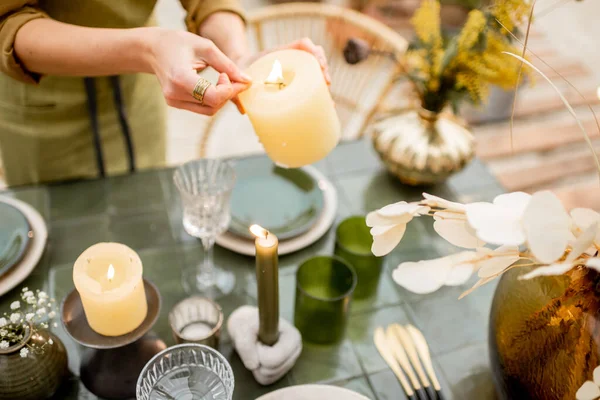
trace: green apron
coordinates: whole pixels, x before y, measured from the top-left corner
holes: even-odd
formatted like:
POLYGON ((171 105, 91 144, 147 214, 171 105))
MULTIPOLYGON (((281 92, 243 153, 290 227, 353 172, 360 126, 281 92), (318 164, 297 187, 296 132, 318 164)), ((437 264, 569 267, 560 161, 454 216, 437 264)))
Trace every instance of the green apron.
MULTIPOLYGON (((139 74, 93 78, 45 76, 37 86, 25 84, 0 73, 0 158, 4 165, 6 182, 9 186, 98 177, 104 168, 107 175, 121 174, 131 169, 127 143, 131 142, 136 168, 161 167, 165 162, 166 107, 157 78, 153 75, 139 74), (97 139, 94 134, 93 120, 97 121, 97 139)), ((154 24, 151 17, 156 0, 79 0, 75 1, 53 0, 40 0, 40 7, 53 18, 63 22, 92 27, 130 28, 154 24)))

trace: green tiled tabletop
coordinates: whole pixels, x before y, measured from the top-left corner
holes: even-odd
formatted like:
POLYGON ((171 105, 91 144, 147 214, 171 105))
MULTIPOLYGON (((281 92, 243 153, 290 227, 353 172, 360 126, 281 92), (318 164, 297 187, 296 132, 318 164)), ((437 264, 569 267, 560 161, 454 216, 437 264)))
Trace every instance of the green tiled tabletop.
MULTIPOLYGON (((371 341, 375 327, 395 322, 414 324, 422 330, 429 343, 447 399, 490 399, 494 391, 488 365, 486 340, 489 309, 495 285, 490 283, 459 302, 458 295, 474 282, 469 282, 462 287, 444 288, 430 295, 417 295, 407 292, 392 281, 390 272, 402 261, 438 257, 456 250, 434 233, 429 219, 423 218, 411 223, 400 246, 389 255, 377 296, 353 303, 346 339, 334 346, 319 346, 305 343, 303 352, 294 368, 276 384, 266 387, 258 385, 235 353, 225 331, 220 350, 230 360, 236 379, 234 399, 251 400, 267 392, 291 385, 320 382, 342 386, 378 400, 405 399, 404 394, 396 379, 380 357, 371 341)), ((49 240, 46 252, 33 274, 19 287, 48 290, 58 302, 73 288, 72 265, 79 254, 92 244, 103 241, 118 241, 138 251, 144 266, 144 276, 157 284, 163 298, 163 309, 154 330, 168 345, 174 344, 167 321, 167 315, 172 306, 185 296, 180 283, 180 271, 184 266, 197 263, 201 257, 202 245, 183 231, 180 201, 172 181, 172 170, 158 170, 101 180, 22 188, 0 193, 23 200, 36 208, 49 224, 49 240)), ((477 159, 445 184, 424 189, 403 186, 387 174, 368 142, 358 141, 341 145, 316 166, 332 180, 339 193, 337 222, 352 214, 363 214, 392 202, 417 200, 423 190, 450 199, 463 202, 489 201, 504 190, 477 159)), ((238 279, 233 295, 219 300, 227 317, 239 305, 256 303, 256 288, 253 259, 216 247, 215 260, 221 266, 234 272, 238 279)), ((293 320, 295 269, 302 261, 316 254, 332 254, 335 229, 330 229, 326 235, 310 247, 280 259, 280 307, 283 318, 293 320)), ((59 326, 55 331, 68 348, 70 368, 73 374, 56 399, 97 399, 77 381, 80 349, 59 326)), ((5 310, 18 294, 18 288, 0 298, 0 307, 5 310)))

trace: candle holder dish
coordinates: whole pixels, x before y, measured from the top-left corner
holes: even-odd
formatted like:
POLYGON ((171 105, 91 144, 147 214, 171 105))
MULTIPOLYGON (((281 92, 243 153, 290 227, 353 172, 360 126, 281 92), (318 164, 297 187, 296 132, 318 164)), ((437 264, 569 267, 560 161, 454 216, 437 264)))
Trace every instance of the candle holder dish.
POLYGON ((61 318, 64 328, 73 340, 84 347, 81 357, 80 372, 81 381, 89 391, 100 397, 110 399, 126 399, 135 397, 136 380, 144 365, 155 355, 166 348, 166 344, 155 335, 149 332, 157 320, 161 306, 161 300, 159 292, 155 285, 144 279, 144 286, 148 308, 146 317, 140 326, 133 331, 124 335, 111 337, 101 335, 91 329, 87 321, 79 293, 75 289, 65 297, 61 305, 61 318))
POLYGON ((193 343, 202 344, 217 349, 219 344, 221 330, 224 318, 221 307, 215 302, 207 298, 196 296, 192 296, 181 301, 175 305, 169 314, 169 323, 175 340, 178 344, 187 343, 193 343))

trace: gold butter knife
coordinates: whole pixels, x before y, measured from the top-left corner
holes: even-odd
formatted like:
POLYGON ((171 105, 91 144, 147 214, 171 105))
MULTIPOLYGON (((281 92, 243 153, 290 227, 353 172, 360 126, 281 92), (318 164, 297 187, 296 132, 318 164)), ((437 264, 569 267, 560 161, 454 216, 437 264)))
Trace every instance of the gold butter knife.
POLYGON ((441 391, 441 386, 434 370, 428 345, 426 340, 421 331, 412 325, 406 325, 406 330, 421 360, 436 392, 438 400, 443 400, 444 397, 441 391))
POLYGON ((410 400, 417 400, 415 393, 400 368, 387 342, 385 333, 382 327, 375 328, 374 337, 374 342, 378 351, 387 364, 391 369, 398 379, 406 394, 410 400))
POLYGON ((395 332, 396 328, 400 325, 396 324, 391 324, 386 330, 386 336, 387 342, 395 358, 408 378, 419 399, 428 400, 428 395, 425 391, 414 372, 404 347, 403 347, 402 343, 398 338, 395 332))

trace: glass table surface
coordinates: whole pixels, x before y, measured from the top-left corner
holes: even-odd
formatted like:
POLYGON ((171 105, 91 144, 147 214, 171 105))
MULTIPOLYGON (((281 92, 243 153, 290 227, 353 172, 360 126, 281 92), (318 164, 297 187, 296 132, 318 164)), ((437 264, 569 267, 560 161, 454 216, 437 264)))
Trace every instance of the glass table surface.
MULTIPOLYGON (((346 337, 340 344, 326 346, 306 344, 295 367, 277 383, 264 387, 256 383, 251 373, 245 369, 224 329, 220 350, 231 363, 236 379, 234 399, 252 400, 266 393, 286 386, 310 383, 326 383, 345 387, 377 400, 405 399, 402 388, 375 348, 372 340, 374 328, 392 323, 411 323, 422 330, 429 344, 446 399, 490 399, 495 395, 488 363, 487 340, 488 317, 495 283, 488 284, 460 301, 458 295, 473 284, 475 278, 460 287, 444 287, 431 295, 418 295, 408 292, 393 282, 391 272, 400 262, 438 257, 454 252, 455 248, 433 232, 431 218, 420 218, 410 223, 401 244, 386 258, 384 270, 377 294, 370 299, 353 302, 346 337)), ((46 251, 39 264, 26 281, 0 299, 1 308, 7 310, 11 301, 18 299, 20 287, 45 290, 59 302, 73 289, 72 264, 81 252, 96 242, 111 241, 124 243, 138 252, 143 262, 144 277, 158 285, 163 301, 160 316, 153 330, 169 345, 174 345, 167 319, 168 311, 186 295, 180 285, 180 272, 183 266, 197 263, 201 258, 202 247, 199 241, 186 234, 182 226, 180 201, 172 180, 172 169, 139 172, 132 175, 54 185, 24 187, 0 193, 29 203, 41 213, 49 226, 49 239, 46 251)), ((479 160, 474 160, 466 169, 443 184, 425 188, 406 187, 388 175, 367 140, 340 144, 326 159, 314 165, 329 177, 338 190, 339 200, 336 224, 350 215, 363 214, 393 202, 418 200, 423 190, 459 202, 490 201, 504 190, 479 160)), ((237 279, 235 293, 219 300, 226 316, 243 304, 256 304, 254 258, 239 255, 216 246, 215 259, 218 264, 234 272, 237 279)), ((282 317, 292 321, 295 291, 295 270, 302 261, 314 255, 333 253, 335 229, 331 229, 320 240, 299 252, 280 257, 280 308, 282 317)), ((98 399, 78 382, 80 348, 65 332, 60 323, 54 330, 67 346, 72 375, 55 399, 98 399)))

